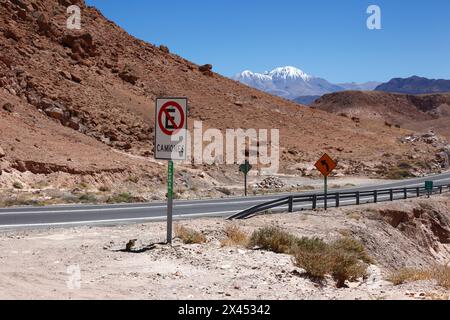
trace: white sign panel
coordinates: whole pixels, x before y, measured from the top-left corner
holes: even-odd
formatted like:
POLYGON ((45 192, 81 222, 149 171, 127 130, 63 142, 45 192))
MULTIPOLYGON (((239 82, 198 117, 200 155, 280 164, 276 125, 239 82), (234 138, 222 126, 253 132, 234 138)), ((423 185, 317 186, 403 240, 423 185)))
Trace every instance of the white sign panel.
POLYGON ((187 121, 187 110, 188 112, 187 98, 159 98, 156 100, 155 131, 155 159, 162 160, 186 160, 187 121))

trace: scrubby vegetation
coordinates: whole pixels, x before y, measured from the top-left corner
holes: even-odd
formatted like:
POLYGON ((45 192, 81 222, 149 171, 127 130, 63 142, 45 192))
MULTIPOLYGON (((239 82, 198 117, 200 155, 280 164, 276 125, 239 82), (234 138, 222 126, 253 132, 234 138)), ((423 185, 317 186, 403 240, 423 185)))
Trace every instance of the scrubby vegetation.
POLYGON ((307 276, 317 280, 323 280, 326 275, 331 275, 336 282, 337 287, 344 287, 347 280, 352 281, 365 276, 368 264, 373 262, 367 253, 363 245, 356 240, 346 237, 333 242, 329 244, 318 238, 299 238, 275 227, 268 227, 256 231, 252 236, 249 243, 249 247, 280 253, 291 254, 294 258, 295 265, 305 270, 307 276))
POLYGON ((418 281, 429 280, 435 280, 438 284, 440 286, 447 289, 450 289, 450 268, 449 264, 444 266, 436 266, 425 270, 412 268, 405 268, 398 270, 394 272, 389 276, 387 280, 391 282, 395 285, 400 285, 405 283, 418 281))
POLYGON ((290 253, 294 245, 297 238, 292 235, 277 228, 273 227, 267 227, 254 232, 250 239, 249 246, 253 248, 257 247, 262 250, 271 251, 278 253, 290 253))
POLYGON ((109 203, 131 203, 135 201, 135 199, 130 193, 126 192, 124 193, 115 194, 108 198, 106 202, 109 203))
POLYGON ((228 246, 240 246, 245 247, 248 245, 249 241, 248 235, 237 226, 235 225, 228 225, 225 230, 225 231, 227 238, 222 241, 221 244, 223 247, 228 246))
POLYGON ((184 244, 199 244, 206 243, 207 240, 205 236, 199 232, 196 231, 185 227, 180 225, 176 225, 175 228, 175 236, 181 240, 184 244))
POLYGON ((90 193, 86 193, 79 196, 78 199, 81 203, 96 203, 98 202, 97 197, 93 194, 90 193))

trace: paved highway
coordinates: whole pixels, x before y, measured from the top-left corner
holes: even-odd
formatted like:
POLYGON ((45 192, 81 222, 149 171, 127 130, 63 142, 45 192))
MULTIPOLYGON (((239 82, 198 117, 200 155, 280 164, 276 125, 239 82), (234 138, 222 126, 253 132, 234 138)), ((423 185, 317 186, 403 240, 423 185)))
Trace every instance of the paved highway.
MULTIPOLYGON (((71 205, 44 207, 17 207, 0 209, 0 230, 30 229, 54 227, 67 227, 93 225, 116 225, 132 223, 141 223, 155 221, 162 221, 166 219, 166 203, 159 203, 104 205, 71 205)), ((228 217, 238 212, 258 204, 277 199, 286 194, 249 197, 188 201, 176 201, 174 207, 174 220, 204 217, 228 217)), ((400 181, 392 183, 355 187, 347 189, 339 189, 340 192, 349 191, 366 191, 380 189, 423 186, 426 180, 433 180, 435 185, 450 184, 450 172, 448 173, 421 178, 400 181)), ((306 206, 298 205, 295 209, 307 209, 306 206)), ((309 192, 303 194, 313 194, 309 192)))

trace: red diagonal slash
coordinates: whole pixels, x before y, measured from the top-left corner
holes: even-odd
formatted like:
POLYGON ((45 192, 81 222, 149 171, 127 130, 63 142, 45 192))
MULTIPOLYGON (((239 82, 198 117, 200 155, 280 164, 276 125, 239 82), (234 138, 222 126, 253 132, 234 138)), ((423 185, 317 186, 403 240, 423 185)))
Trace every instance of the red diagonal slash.
POLYGON ((175 122, 174 117, 173 119, 167 111, 167 109, 165 109, 164 112, 167 118, 171 123, 175 129, 178 129, 178 125, 175 122))

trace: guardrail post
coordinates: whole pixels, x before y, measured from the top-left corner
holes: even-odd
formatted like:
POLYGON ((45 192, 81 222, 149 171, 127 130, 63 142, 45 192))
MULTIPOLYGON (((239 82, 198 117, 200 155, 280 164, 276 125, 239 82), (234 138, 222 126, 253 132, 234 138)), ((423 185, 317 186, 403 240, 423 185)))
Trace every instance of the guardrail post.
POLYGON ((336 193, 336 208, 339 208, 340 206, 340 193, 336 193))
POLYGON ((315 210, 317 209, 317 195, 313 195, 312 204, 312 209, 315 210))
POLYGON ((443 192, 443 188, 441 185, 439 188, 439 194, 442 194, 443 192))
POLYGON ((377 203, 378 201, 378 192, 376 189, 374 192, 374 203, 377 203))
POLYGON ((416 192, 417 190, 417 196, 419 199, 420 195, 420 187, 417 187, 416 192))
POLYGON ((408 193, 407 188, 404 188, 404 199, 408 199, 408 193))
POLYGON ((391 202, 394 201, 394 196, 393 189, 390 189, 390 200, 391 202))
POLYGON ((358 190, 356 193, 356 204, 359 205, 360 205, 360 193, 358 190))
POLYGON ((294 201, 293 196, 290 196, 289 199, 289 213, 293 213, 294 210, 293 209, 294 205, 293 207, 294 201))

